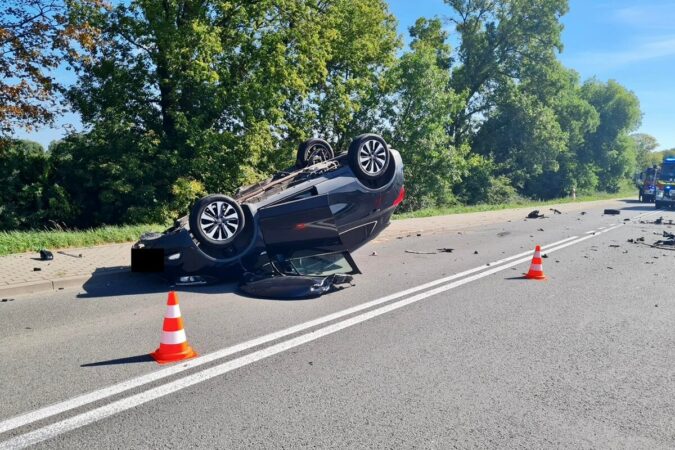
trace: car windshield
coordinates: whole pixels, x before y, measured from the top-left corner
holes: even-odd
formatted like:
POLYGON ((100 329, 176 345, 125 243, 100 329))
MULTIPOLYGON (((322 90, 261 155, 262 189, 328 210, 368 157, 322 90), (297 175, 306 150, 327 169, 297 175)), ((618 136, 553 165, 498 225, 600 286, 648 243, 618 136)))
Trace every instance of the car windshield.
POLYGON ((675 165, 664 165, 661 170, 659 174, 659 179, 661 180, 670 182, 675 181, 675 165))
POLYGON ((293 257, 278 265, 283 273, 305 276, 325 276, 335 274, 350 274, 357 273, 358 271, 348 255, 344 253, 328 253, 326 254, 312 255, 293 257))

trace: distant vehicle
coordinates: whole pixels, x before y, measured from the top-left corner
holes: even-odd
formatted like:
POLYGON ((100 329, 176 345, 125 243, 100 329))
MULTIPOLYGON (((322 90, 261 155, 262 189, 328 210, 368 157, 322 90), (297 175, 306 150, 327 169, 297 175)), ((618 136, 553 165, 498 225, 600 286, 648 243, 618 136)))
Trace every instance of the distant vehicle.
POLYGON ((174 226, 164 232, 144 235, 132 248, 132 272, 163 272, 172 279, 182 284, 196 284, 238 277, 245 273, 267 273, 271 276, 319 276, 360 273, 350 253, 375 237, 388 226, 394 210, 405 198, 403 164, 399 153, 389 147, 379 135, 365 134, 353 139, 347 153, 335 157, 332 147, 324 140, 312 139, 300 145, 295 166, 263 182, 239 190, 233 198, 222 194, 209 195, 198 201, 188 215, 177 220, 174 226))
POLYGON ((657 171, 655 187, 656 188, 655 205, 657 209, 660 209, 666 207, 672 208, 675 204, 675 158, 671 157, 665 157, 661 166, 657 171))
POLYGON ((657 166, 645 170, 636 176, 636 184, 639 191, 638 195, 641 202, 653 203, 656 198, 656 180, 657 166))

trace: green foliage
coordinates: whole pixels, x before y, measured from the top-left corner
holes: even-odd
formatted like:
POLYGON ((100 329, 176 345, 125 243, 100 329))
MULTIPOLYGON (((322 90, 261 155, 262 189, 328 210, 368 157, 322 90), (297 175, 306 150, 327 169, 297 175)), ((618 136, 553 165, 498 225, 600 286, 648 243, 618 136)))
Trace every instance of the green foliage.
POLYGON ((92 227, 104 224, 163 222, 186 212, 193 200, 208 192, 232 192, 242 185, 257 182, 292 164, 297 143, 315 135, 329 140, 338 152, 346 149, 351 138, 363 132, 380 132, 401 154, 405 164, 407 198, 401 207, 406 211, 466 204, 519 202, 522 198, 548 199, 567 196, 572 192, 617 191, 635 170, 662 160, 653 137, 633 134, 642 120, 638 98, 615 81, 580 80, 578 74, 560 64, 562 17, 568 10, 568 0, 445 0, 458 45, 454 53, 449 44, 449 34, 441 20, 421 18, 410 28, 410 48, 401 52, 401 38, 385 0, 167 0, 131 0, 109 7, 98 1, 67 2, 68 29, 87 39, 70 59, 78 80, 66 93, 66 99, 81 116, 86 130, 51 145, 47 152, 27 142, 11 141, 0 147, 0 180, 6 188, 0 195, 0 229, 58 226, 92 227))
POLYGON ((46 206, 44 191, 46 184, 45 180, 48 168, 48 157, 41 145, 34 142, 23 140, 16 140, 8 143, 0 148, 0 198, 0 230, 31 227, 43 223, 46 206))
POLYGON ((407 198, 403 208, 409 210, 451 204, 454 200, 452 189, 459 180, 459 171, 457 167, 457 155, 446 130, 454 113, 460 105, 460 100, 449 86, 449 71, 443 67, 449 54, 449 48, 445 41, 447 37, 441 30, 440 21, 436 19, 431 21, 419 20, 411 31, 415 38, 411 44, 411 51, 403 55, 396 66, 389 74, 387 81, 396 94, 388 106, 386 120, 390 127, 387 136, 389 142, 400 151, 406 168, 407 198))
POLYGON ((653 152, 659 147, 659 143, 653 136, 642 133, 635 133, 630 135, 634 142, 636 154, 636 170, 639 172, 647 168, 660 163, 663 159, 663 157, 659 158, 653 152))

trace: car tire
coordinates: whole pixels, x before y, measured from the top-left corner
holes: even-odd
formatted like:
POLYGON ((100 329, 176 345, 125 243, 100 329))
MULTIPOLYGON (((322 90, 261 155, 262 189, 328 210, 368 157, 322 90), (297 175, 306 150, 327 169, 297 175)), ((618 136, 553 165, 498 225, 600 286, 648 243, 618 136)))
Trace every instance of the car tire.
POLYGON ((306 141, 300 144, 297 153, 297 166, 303 168, 309 166, 334 158, 334 151, 328 142, 324 140, 315 138, 306 141))
POLYGON ((195 204, 191 211, 189 218, 190 230, 192 234, 201 244, 217 248, 221 248, 230 244, 241 232, 245 226, 245 216, 241 207, 234 199, 222 194, 213 194, 202 198, 195 204))
POLYGON ((358 137, 351 142, 348 152, 348 158, 349 164, 356 177, 363 181, 375 181, 386 175, 392 156, 387 144, 383 138, 374 134, 365 134, 358 137))

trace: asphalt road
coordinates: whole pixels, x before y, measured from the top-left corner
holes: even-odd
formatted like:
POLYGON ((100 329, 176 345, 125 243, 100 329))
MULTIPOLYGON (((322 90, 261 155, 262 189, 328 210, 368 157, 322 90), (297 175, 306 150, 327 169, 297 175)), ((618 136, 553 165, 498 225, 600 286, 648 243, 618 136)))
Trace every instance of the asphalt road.
POLYGON ((650 224, 658 217, 675 220, 675 212, 657 212, 650 206, 627 202, 619 216, 605 216, 599 206, 536 220, 517 220, 450 232, 374 240, 354 256, 362 271, 353 287, 310 301, 272 301, 238 297, 232 284, 179 290, 179 298, 189 341, 201 356, 188 362, 160 367, 146 356, 158 345, 168 286, 152 278, 129 275, 82 291, 69 291, 22 297, 0 305, 0 449, 33 445, 46 448, 213 448, 380 447, 467 448, 482 447, 675 448, 675 299, 672 280, 675 252, 627 242, 643 236, 648 245, 675 226, 650 224), (522 280, 535 244, 544 245, 546 282, 522 280), (452 253, 414 254, 405 251, 430 252, 450 246, 452 253))

